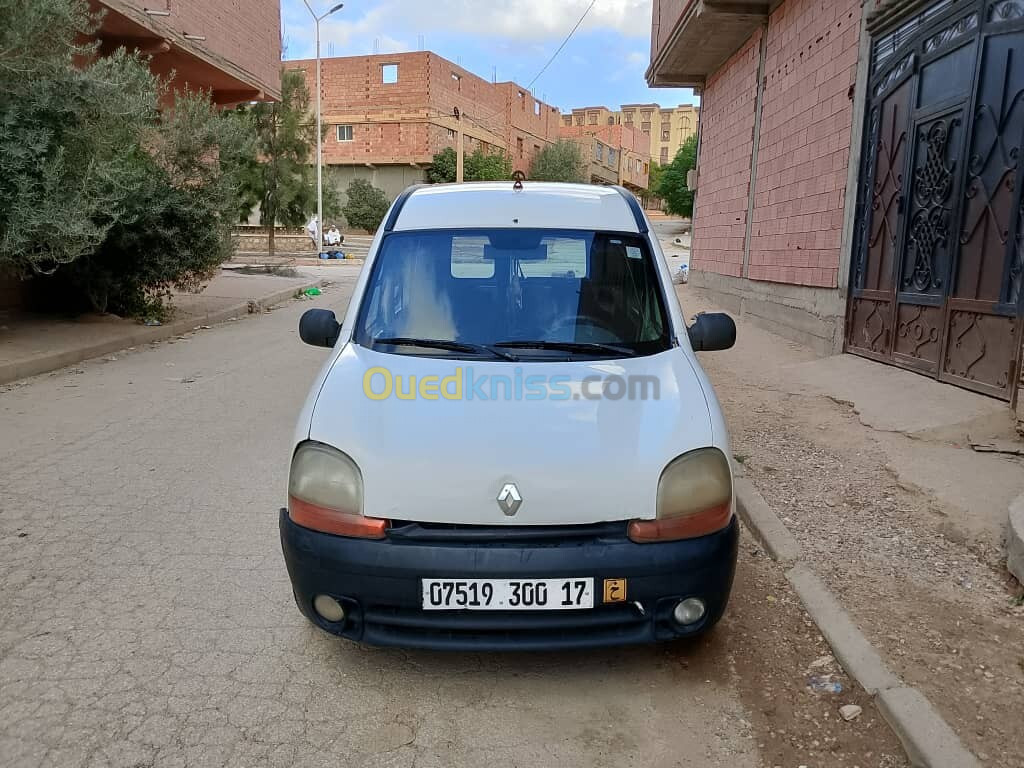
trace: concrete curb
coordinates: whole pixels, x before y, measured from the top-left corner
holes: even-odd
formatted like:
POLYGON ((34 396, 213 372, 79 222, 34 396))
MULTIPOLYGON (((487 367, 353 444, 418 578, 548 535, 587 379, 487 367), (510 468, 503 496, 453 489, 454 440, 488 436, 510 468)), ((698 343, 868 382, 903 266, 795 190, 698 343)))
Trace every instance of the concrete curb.
POLYGON ((955 734, 923 695, 915 689, 907 687, 895 687, 880 692, 875 699, 880 712, 902 743, 913 765, 920 766, 940 766, 951 768, 974 768, 980 765, 972 754, 965 749, 955 734))
MULTIPOLYGON (((0 385, 59 369, 90 359, 131 347, 163 340, 190 332, 198 325, 211 325, 227 322, 230 318, 248 315, 249 300, 241 303, 211 312, 196 315, 164 325, 154 327, 138 326, 114 338, 101 342, 31 359, 0 364, 0 385)), ((258 299, 252 299, 263 309, 294 297, 311 287, 321 287, 320 280, 277 291, 258 299)))
POLYGON ((819 627, 843 668, 869 693, 874 695, 886 689, 899 687, 902 683, 890 670, 822 581, 805 564, 798 564, 786 573, 786 578, 793 586, 811 617, 819 627))
POLYGON ((1017 579, 1020 583, 1024 585, 1024 493, 1012 501, 1008 511, 1007 552, 1007 568, 1017 579))
POLYGON ((785 565, 790 565, 802 557, 802 547, 776 515, 752 483, 747 478, 737 477, 734 482, 736 493, 737 510, 741 518, 751 530, 773 559, 785 565))
MULTIPOLYGON (((880 712, 902 744, 913 765, 919 768, 980 768, 980 763, 962 744, 956 734, 918 690, 903 685, 821 580, 806 564, 800 563, 803 549, 749 480, 738 476, 735 481, 737 509, 740 516, 772 557, 788 568, 785 575, 842 666, 875 700, 880 712)), ((1018 511, 1024 519, 1024 494, 1018 511)))

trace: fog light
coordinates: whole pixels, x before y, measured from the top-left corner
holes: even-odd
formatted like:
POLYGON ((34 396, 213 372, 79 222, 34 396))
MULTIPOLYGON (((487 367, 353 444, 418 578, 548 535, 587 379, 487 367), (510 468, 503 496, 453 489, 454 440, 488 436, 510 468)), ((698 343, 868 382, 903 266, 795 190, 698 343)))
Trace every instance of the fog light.
POLYGON ((315 597, 313 603, 315 611, 320 617, 329 622, 336 623, 342 621, 345 617, 345 611, 339 602, 333 598, 322 594, 315 597))
POLYGON ((673 611, 673 617, 676 622, 681 625, 688 625, 693 624, 699 621, 704 617, 706 610, 704 602, 698 598, 687 598, 679 602, 675 607, 673 611))

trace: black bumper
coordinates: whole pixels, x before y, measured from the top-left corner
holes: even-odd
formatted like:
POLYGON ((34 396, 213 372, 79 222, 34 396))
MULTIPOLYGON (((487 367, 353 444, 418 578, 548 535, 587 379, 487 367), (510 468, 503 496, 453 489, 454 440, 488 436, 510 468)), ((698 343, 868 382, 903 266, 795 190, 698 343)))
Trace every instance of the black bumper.
POLYGON ((460 650, 537 650, 592 647, 652 642, 699 634, 714 625, 725 610, 732 584, 738 544, 738 527, 735 521, 723 531, 699 539, 657 544, 634 544, 625 536, 625 524, 578 528, 576 535, 547 538, 528 532, 485 538, 479 530, 463 533, 411 528, 417 535, 393 535, 383 540, 364 540, 328 535, 295 525, 282 508, 279 519, 282 547, 298 607, 307 618, 328 632, 371 645, 460 650), (421 578, 548 578, 593 576, 597 603, 594 609, 582 611, 423 611, 421 607, 421 578), (687 596, 704 599, 708 612, 699 623, 682 627, 672 620, 674 604, 687 596), (313 611, 313 598, 319 594, 331 595, 345 606, 346 618, 340 623, 327 622, 313 611), (605 578, 627 579, 627 603, 601 604, 602 585, 605 578))

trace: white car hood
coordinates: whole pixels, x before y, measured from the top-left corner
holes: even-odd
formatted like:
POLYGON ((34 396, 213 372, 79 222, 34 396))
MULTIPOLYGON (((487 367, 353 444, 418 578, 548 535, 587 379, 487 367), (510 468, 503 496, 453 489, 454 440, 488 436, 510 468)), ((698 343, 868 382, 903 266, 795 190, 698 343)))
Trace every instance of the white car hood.
MULTIPOLYGON (((624 360, 575 362, 477 362, 379 353, 354 344, 346 344, 327 375, 310 418, 309 438, 335 447, 348 454, 362 470, 365 515, 398 520, 489 525, 539 525, 576 524, 654 517, 658 479, 667 462, 686 451, 725 442, 725 435, 715 435, 701 379, 685 350, 677 348, 657 355, 624 360), (526 376, 564 376, 574 396, 580 392, 581 379, 593 376, 654 376, 660 383, 660 399, 612 399, 470 400, 464 385, 461 400, 370 400, 362 389, 366 372, 379 366, 404 376, 450 376, 458 369, 472 368, 473 375, 526 376), (514 516, 506 516, 496 500, 506 483, 515 483, 523 502, 514 516)), ((373 391, 381 392, 384 377, 377 375, 373 391)))

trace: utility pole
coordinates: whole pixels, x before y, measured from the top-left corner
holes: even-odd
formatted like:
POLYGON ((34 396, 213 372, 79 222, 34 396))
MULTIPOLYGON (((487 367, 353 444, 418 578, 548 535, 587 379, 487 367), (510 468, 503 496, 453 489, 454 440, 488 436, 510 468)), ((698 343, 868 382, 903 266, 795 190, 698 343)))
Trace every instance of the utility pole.
POLYGON ((464 139, 461 115, 459 108, 455 106, 454 111, 454 115, 457 125, 456 137, 457 141, 456 152, 457 156, 456 175, 456 182, 461 184, 464 180, 464 139))
POLYGON ((307 0, 303 1, 315 21, 316 73, 316 125, 317 205, 317 255, 323 252, 323 236, 324 228, 322 206, 322 137, 321 114, 321 69, 320 46, 320 22, 343 7, 342 3, 337 4, 321 16, 317 16, 307 0))

